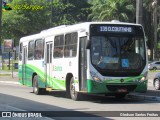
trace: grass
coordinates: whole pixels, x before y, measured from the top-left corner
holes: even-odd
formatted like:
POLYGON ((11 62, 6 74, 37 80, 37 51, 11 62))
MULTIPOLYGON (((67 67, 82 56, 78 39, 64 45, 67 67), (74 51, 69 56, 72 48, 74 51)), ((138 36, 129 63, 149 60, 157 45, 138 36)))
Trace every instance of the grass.
POLYGON ((149 72, 160 72, 160 70, 149 70, 149 72))
POLYGON ((12 71, 12 69, 13 69, 13 71, 18 71, 17 69, 14 69, 14 66, 12 66, 12 64, 10 64, 10 70, 9 70, 9 67, 8 64, 3 64, 3 66, 2 66, 2 70, 9 72, 12 71), (13 68, 12 67, 13 67, 13 68))
POLYGON ((0 77, 6 76, 10 76, 12 74, 0 74, 0 77))

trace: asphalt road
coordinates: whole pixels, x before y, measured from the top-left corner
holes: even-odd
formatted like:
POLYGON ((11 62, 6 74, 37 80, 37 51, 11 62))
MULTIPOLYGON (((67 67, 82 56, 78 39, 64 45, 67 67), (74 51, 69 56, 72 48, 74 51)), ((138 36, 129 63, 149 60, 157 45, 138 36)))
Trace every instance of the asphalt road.
MULTIPOLYGON (((0 77, 0 81, 9 81, 5 83, 4 82, 0 82, 0 111, 49 111, 49 114, 53 115, 55 120, 56 119, 75 119, 73 116, 72 118, 68 117, 66 118, 67 115, 71 116, 75 115, 80 116, 90 116, 90 119, 104 119, 104 116, 108 113, 100 112, 96 112, 99 111, 134 111, 159 111, 160 102, 156 101, 151 101, 135 99, 122 99, 118 100, 113 97, 98 96, 92 95, 81 95, 83 96, 83 100, 79 101, 74 101, 65 97, 65 92, 60 91, 52 92, 51 92, 47 95, 42 95, 38 96, 33 94, 32 92, 32 88, 24 86, 17 84, 17 79, 15 76, 14 78, 8 77, 0 77), (57 112, 59 113, 52 112, 54 111, 66 111, 64 112, 57 112), (65 112, 69 110, 69 113, 65 112), (74 112, 78 110, 78 113, 74 112), (62 117, 57 117, 58 115, 62 117), (102 116, 100 117, 96 118, 98 117, 96 116, 102 116), (93 113, 89 112, 93 111, 93 113), (15 84, 12 83, 14 82, 15 84)), ((153 89, 152 79, 153 79, 156 72, 149 72, 149 82, 148 86, 149 90, 153 90, 155 92, 154 87, 153 89)), ((114 116, 116 112, 112 112, 111 114, 110 112, 111 117, 105 117, 105 119, 131 119, 130 117, 112 117, 114 116)), ((148 119, 152 119, 156 120, 160 119, 156 117, 142 117, 140 118, 145 120, 148 119)), ((35 118, 36 119, 40 119, 47 120, 52 119, 47 117, 43 118, 35 118)), ((5 118, 5 120, 13 120, 11 119, 17 120, 17 118, 5 118)), ((83 118, 79 117, 77 118, 76 116, 76 119, 85 119, 89 119, 84 117, 83 118)), ((138 118, 136 117, 132 117, 132 119, 136 119, 138 118)), ((29 120, 34 118, 27 118, 29 119, 29 120)), ((119 114, 121 113, 116 113, 119 114)))
MULTIPOLYGON (((56 115, 54 112, 49 114, 55 114, 55 115, 54 118, 59 119, 63 119, 62 117, 69 115, 77 114, 80 116, 85 116, 89 115, 90 117, 93 116, 102 116, 105 114, 96 111, 160 111, 159 110, 160 103, 155 101, 136 100, 134 99, 122 99, 120 100, 113 97, 98 96, 92 95, 83 95, 84 100, 80 101, 74 101, 65 97, 65 92, 55 91, 57 92, 52 92, 47 95, 34 95, 32 92, 32 88, 16 84, 8 83, 1 83, 0 86, 0 111, 8 110, 15 111, 22 111, 20 110, 29 111, 71 111, 71 113, 63 112, 56 113, 56 115), (97 112, 95 113, 87 113, 87 111, 95 111, 97 112), (61 117, 62 118, 57 117, 60 113, 61 117), (80 111, 77 113, 75 113, 75 111, 80 111)), ((96 119, 104 119, 101 117, 97 117, 99 118, 93 118, 96 119)), ((108 119, 112 119, 112 117, 108 117, 108 119)), ((159 120, 155 116, 154 120, 155 119, 159 120)), ((76 118, 79 119, 83 119, 81 118, 76 118)), ((69 119, 71 118, 66 117, 69 119)))

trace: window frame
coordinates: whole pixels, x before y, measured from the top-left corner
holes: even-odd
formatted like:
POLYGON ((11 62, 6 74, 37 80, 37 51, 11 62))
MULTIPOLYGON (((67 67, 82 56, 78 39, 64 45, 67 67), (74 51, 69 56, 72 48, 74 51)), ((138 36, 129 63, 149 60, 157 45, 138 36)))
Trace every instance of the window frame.
POLYGON ((28 42, 28 60, 33 60, 34 59, 34 55, 35 47, 34 48, 35 44, 35 42, 36 41, 32 40, 28 42), (31 51, 30 44, 31 43, 33 42, 32 48, 33 46, 32 50, 33 51, 31 51), (29 57, 30 52, 30 50, 32 54, 31 58, 30 55, 29 57))
POLYGON ((23 43, 20 43, 19 46, 19 57, 18 55, 19 61, 22 61, 22 55, 23 43))
POLYGON ((53 54, 53 58, 63 58, 64 54, 64 43, 65 39, 64 41, 64 35, 57 35, 56 37, 55 35, 54 42, 53 54), (56 51, 56 49, 57 49, 57 50, 56 51))
POLYGON ((64 57, 66 58, 70 57, 68 58, 72 57, 76 57, 77 55, 77 49, 78 45, 77 47, 78 43, 78 32, 71 32, 73 33, 69 33, 65 34, 65 38, 64 53, 64 57), (74 48, 75 46, 75 50, 74 52, 74 48), (75 37, 77 38, 74 38, 75 37))
POLYGON ((44 58, 44 39, 37 39, 35 40, 35 44, 34 44, 34 58, 35 60, 40 60, 44 58), (37 47, 37 44, 38 42, 37 41, 41 41, 41 43, 38 44, 38 45, 41 44, 40 48, 39 46, 37 47), (37 55, 37 50, 42 53, 39 53, 39 55, 38 56, 36 56, 37 55), (40 49, 37 49, 39 47, 40 49), (41 43, 42 43, 42 44, 41 43))

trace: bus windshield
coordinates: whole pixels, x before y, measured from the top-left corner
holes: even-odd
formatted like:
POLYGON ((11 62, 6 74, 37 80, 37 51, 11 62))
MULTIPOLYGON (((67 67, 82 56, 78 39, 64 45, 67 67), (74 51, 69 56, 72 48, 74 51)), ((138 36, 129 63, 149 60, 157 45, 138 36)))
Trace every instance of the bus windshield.
POLYGON ((93 65, 98 70, 103 71, 102 74, 112 75, 114 70, 114 74, 121 73, 130 75, 132 74, 128 74, 129 70, 130 72, 132 71, 134 72, 138 70, 141 70, 141 73, 144 67, 146 58, 145 51, 145 44, 144 37, 138 36, 119 36, 106 35, 102 35, 98 36, 91 36, 91 61, 93 65))

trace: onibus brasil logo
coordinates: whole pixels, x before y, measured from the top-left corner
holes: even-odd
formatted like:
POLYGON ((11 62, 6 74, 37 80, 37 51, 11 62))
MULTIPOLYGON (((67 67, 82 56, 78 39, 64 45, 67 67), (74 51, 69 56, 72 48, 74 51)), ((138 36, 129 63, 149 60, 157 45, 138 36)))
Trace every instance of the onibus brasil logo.
POLYGON ((2 10, 3 11, 12 10, 11 6, 8 4, 6 3, 8 2, 3 1, 2 10))

